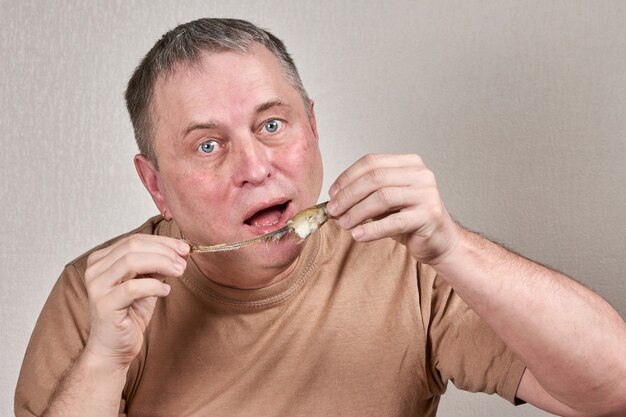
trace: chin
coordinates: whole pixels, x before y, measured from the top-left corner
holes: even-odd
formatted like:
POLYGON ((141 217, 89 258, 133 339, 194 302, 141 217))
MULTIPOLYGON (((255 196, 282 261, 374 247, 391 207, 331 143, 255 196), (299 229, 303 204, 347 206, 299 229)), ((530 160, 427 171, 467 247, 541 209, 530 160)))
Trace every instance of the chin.
POLYGON ((298 243, 296 239, 288 236, 277 242, 264 242, 250 246, 241 250, 242 259, 243 263, 254 264, 261 268, 280 269, 288 268, 298 257, 302 251, 304 242, 298 243))
POLYGON ((265 243, 257 244, 232 252, 225 252, 214 254, 205 254, 213 258, 211 265, 218 268, 208 275, 214 281, 223 285, 238 288, 253 289, 266 287, 282 280, 290 273, 290 269, 302 251, 303 246, 297 243, 295 239, 274 243, 265 243))
POLYGON ((206 271, 209 277, 220 282, 229 281, 233 279, 237 281, 256 281, 260 279, 264 281, 270 281, 281 274, 291 266, 301 253, 304 246, 292 237, 285 237, 277 242, 263 242, 255 244, 230 252, 225 252, 201 254, 200 261, 206 267, 206 271))

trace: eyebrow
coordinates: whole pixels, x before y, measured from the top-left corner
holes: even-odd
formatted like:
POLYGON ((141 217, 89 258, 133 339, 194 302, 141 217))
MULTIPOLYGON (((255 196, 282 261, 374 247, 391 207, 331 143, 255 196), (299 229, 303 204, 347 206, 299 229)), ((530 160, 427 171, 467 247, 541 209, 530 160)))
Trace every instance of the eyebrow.
MULTIPOLYGON (((184 129, 182 133, 183 138, 187 136, 191 132, 194 130, 203 129, 216 129, 220 127, 220 122, 211 120, 206 122, 193 122, 184 129)), ((287 107, 289 106, 280 100, 281 99, 276 98, 275 99, 271 99, 259 105, 255 109, 255 113, 258 114, 275 107, 287 107)))
POLYGON ((219 127, 219 122, 213 121, 208 121, 210 122, 198 123, 194 123, 190 124, 187 128, 184 129, 182 137, 186 137, 188 134, 194 130, 201 129, 215 129, 219 127))
POLYGON ((279 99, 275 98, 267 101, 266 102, 261 104, 255 108, 255 112, 258 114, 263 112, 274 107, 288 107, 287 104, 286 104, 279 99))

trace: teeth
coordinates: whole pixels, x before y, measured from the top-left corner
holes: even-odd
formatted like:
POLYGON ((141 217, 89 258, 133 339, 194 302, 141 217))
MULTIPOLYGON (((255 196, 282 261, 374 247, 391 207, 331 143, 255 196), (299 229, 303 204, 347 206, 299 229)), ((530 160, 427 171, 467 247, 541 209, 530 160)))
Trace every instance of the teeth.
POLYGON ((255 226, 259 226, 264 227, 273 226, 277 224, 278 224, 279 220, 276 220, 276 221, 263 224, 256 223, 255 226))
POLYGON ((284 203, 277 205, 271 206, 260 210, 250 216, 244 223, 250 226, 260 227, 265 228, 274 227, 278 225, 283 217, 285 211, 288 203, 284 203))

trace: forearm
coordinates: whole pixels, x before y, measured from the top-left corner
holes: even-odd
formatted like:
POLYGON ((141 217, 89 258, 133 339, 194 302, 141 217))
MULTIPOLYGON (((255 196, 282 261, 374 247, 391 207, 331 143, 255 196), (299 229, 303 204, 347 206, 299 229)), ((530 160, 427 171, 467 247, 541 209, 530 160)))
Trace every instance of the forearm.
POLYGON ((612 401, 623 401, 626 375, 626 325, 620 316, 608 303, 588 289, 563 275, 516 255, 473 233, 461 230, 461 236, 455 249, 432 265, 455 289, 460 296, 485 320, 530 369, 545 390, 560 401, 577 409, 594 409, 593 397, 605 406, 612 401))
POLYGON ((118 417, 122 391, 126 378, 127 368, 112 367, 104 364, 89 354, 88 350, 84 350, 66 374, 60 381, 43 416, 48 417, 55 417, 59 416, 68 417, 84 417, 95 416, 102 417, 109 416, 118 417))
POLYGON ((455 290, 468 305, 483 318, 526 365, 548 397, 558 404, 570 414, 587 415, 605 414, 624 415, 626 383, 626 325, 617 312, 597 295, 566 277, 507 251, 477 235, 467 232, 454 223, 441 200, 434 175, 417 155, 367 155, 343 172, 332 185, 329 191, 331 198, 327 206, 330 215, 336 217, 343 228, 351 230, 354 239, 365 242, 392 236, 404 244, 418 262, 431 265, 455 290))

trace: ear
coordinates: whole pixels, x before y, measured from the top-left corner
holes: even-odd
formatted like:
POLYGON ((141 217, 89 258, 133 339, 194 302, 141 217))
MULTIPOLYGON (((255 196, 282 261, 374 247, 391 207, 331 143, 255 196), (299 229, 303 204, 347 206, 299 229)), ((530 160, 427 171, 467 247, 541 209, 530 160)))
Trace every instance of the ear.
POLYGON ((144 155, 139 154, 134 156, 134 163, 138 174, 143 184, 151 196, 158 209, 163 215, 166 220, 171 220, 171 214, 169 213, 165 197, 161 188, 159 179, 160 173, 157 168, 155 168, 152 162, 147 159, 144 155))
POLYGON ((316 122, 316 118, 314 108, 314 101, 310 99, 309 100, 309 112, 310 110, 309 122, 314 135, 317 141, 319 141, 318 131, 317 129, 316 122))

